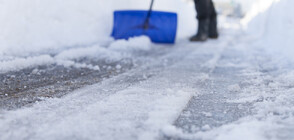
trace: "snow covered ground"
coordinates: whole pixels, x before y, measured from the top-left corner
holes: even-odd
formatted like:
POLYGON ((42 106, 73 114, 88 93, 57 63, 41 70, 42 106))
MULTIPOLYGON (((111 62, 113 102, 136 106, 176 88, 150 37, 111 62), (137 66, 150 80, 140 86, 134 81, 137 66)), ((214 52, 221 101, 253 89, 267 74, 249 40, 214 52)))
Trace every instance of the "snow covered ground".
MULTIPOLYGON (((155 7, 159 9, 178 12, 180 17, 180 24, 177 42, 174 46, 152 44, 147 37, 134 38, 128 41, 114 41, 107 36, 111 29, 111 14, 113 9, 131 7, 144 8, 147 2, 130 0, 124 3, 118 3, 111 1, 90 0, 86 3, 80 0, 68 1, 44 1, 32 0, 28 2, 1 0, 0 5, 1 13, 0 18, 2 30, 0 34, 0 71, 2 75, 11 75, 3 83, 16 77, 10 73, 17 72, 41 73, 42 66, 49 66, 44 71, 50 71, 52 66, 63 66, 67 72, 73 69, 84 73, 85 69, 95 73, 117 71, 115 75, 103 78, 88 85, 70 92, 60 98, 42 98, 40 102, 35 102, 29 106, 12 110, 0 109, 0 140, 23 139, 117 139, 135 140, 166 139, 201 139, 206 140, 251 139, 255 140, 270 139, 290 140, 294 138, 293 132, 294 128, 294 86, 293 51, 294 19, 293 15, 284 13, 293 13, 291 6, 294 2, 290 0, 260 0, 255 2, 253 8, 243 20, 235 19, 219 16, 221 37, 217 40, 210 40, 205 43, 190 43, 185 39, 196 30, 192 5, 180 0, 159 0, 155 7), (131 59, 132 67, 122 72, 118 72, 125 67, 126 63, 120 63, 125 59, 131 59), (100 63, 101 60, 114 64, 100 63), (163 5, 169 1, 169 7, 163 5), (11 12, 15 15, 6 16, 11 12)), ((0 91, 1 103, 7 94, 0 91)))

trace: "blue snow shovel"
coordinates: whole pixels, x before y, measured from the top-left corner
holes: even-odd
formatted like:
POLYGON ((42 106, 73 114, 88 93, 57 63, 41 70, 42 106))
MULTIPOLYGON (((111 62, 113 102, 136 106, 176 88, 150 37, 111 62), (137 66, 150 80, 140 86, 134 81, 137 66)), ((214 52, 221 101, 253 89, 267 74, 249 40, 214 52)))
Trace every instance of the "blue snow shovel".
POLYGON ((175 43, 176 34, 177 30, 177 15, 176 13, 156 11, 152 11, 154 0, 152 0, 149 11, 138 10, 116 11, 114 13, 114 20, 113 31, 111 36, 115 39, 128 39, 132 37, 144 35, 149 37, 150 38, 152 42, 157 43, 171 43, 169 44, 175 43))

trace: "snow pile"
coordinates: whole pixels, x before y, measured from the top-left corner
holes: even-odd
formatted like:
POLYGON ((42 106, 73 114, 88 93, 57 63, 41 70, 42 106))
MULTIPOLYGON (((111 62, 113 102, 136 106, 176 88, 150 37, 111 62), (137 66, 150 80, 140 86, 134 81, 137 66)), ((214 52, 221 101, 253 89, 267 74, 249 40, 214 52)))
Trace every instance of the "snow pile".
POLYGON ((96 70, 100 70, 98 65, 96 66, 91 65, 77 62, 74 61, 83 58, 89 58, 108 59, 114 61, 122 58, 121 54, 116 52, 110 51, 109 50, 98 45, 93 45, 95 46, 80 48, 76 48, 65 50, 59 53, 54 56, 48 55, 39 55, 31 57, 16 57, 4 61, 0 61, 0 73, 3 73, 11 71, 15 71, 27 68, 31 68, 42 65, 52 65, 52 64, 65 66, 65 67, 86 68, 96 70), (112 55, 111 59, 108 57, 112 55))
POLYGON ((147 51, 151 49, 151 41, 148 37, 144 36, 141 37, 131 38, 127 41, 128 40, 120 40, 116 41, 111 44, 110 44, 109 48, 110 50, 122 52, 127 51, 131 51, 142 50, 147 51))
POLYGON ((252 5, 255 1, 256 0, 245 0, 247 1, 241 0, 213 0, 215 5, 218 12, 224 15, 232 16, 237 17, 243 17, 250 9, 252 5))
POLYGON ((109 47, 103 47, 99 45, 95 45, 87 47, 78 47, 64 50, 54 55, 39 55, 31 57, 14 57, 1 61, 0 62, 0 73, 4 73, 10 71, 15 71, 27 68, 30 68, 42 65, 52 65, 50 64, 61 65, 67 67, 83 68, 87 68, 95 70, 99 70, 99 65, 94 66, 82 63, 74 62, 84 58, 99 60, 101 59, 109 61, 118 61, 122 59, 127 57, 131 57, 136 54, 133 52, 146 52, 152 50, 152 43, 148 37, 143 36, 139 37, 132 38, 128 40, 118 40, 110 43, 109 47))
POLYGON ((294 52, 294 48, 293 46, 294 42, 293 38, 294 34, 294 14, 289 14, 294 12, 292 5, 294 5, 294 1, 288 0, 279 0, 281 1, 277 3, 272 6, 272 10, 270 11, 270 15, 268 18, 267 25, 265 25, 267 29, 266 30, 264 45, 266 46, 274 52, 276 52, 277 51, 287 55, 287 56, 293 60, 294 60, 293 54, 294 52))
POLYGON ((8 61, 0 62, 0 73, 3 72, 12 71, 26 68, 31 67, 37 66, 45 64, 49 65, 54 63, 54 59, 51 56, 47 55, 40 55, 42 56, 32 57, 24 58, 20 58, 8 61))
POLYGON ((270 12, 269 11, 275 0, 257 0, 253 5, 251 9, 241 21, 242 26, 243 24, 244 31, 248 34, 254 39, 261 38, 265 33, 267 22, 269 15, 270 12))
MULTIPOLYGON (((41 0, 29 0, 25 1, 13 0, 0 0, 0 25, 1 29, 0 34, 0 56, 27 56, 38 53, 43 53, 54 52, 69 48, 85 46, 90 46, 94 44, 101 44, 112 41, 110 34, 112 29, 113 15, 113 10, 132 9, 148 9, 149 7, 150 1, 140 0, 123 0, 119 1, 115 0, 86 0, 88 1, 80 0, 41 0)), ((158 10, 176 12, 179 14, 179 29, 178 36, 179 38, 189 34, 196 29, 195 22, 195 13, 193 5, 189 5, 180 0, 161 0, 155 2, 154 9, 158 10)))
POLYGON ((254 7, 254 8, 243 21, 243 23, 247 24, 247 32, 253 36, 257 37, 261 39, 258 45, 263 47, 273 52, 273 54, 284 55, 294 60, 293 56, 294 50, 293 43, 294 45, 294 40, 292 39, 294 35, 294 14, 289 14, 294 12, 292 6, 294 3, 294 1, 288 0, 259 0, 254 7))
POLYGON ((61 52, 56 55, 55 58, 61 60, 73 60, 83 58, 97 58, 104 59, 109 58, 110 55, 112 59, 116 60, 121 58, 120 54, 109 50, 106 48, 102 47, 98 45, 94 45, 94 46, 87 47, 83 47, 68 49, 61 52))
POLYGON ((23 1, 15 0, 2 0, 0 4, 0 25, 1 29, 0 38, 0 53, 8 55, 29 55, 30 53, 41 52, 46 52, 67 47, 94 43, 101 40, 106 40, 108 36, 104 35, 111 27, 111 18, 104 18, 108 16, 111 17, 111 11, 113 7, 110 1, 88 0, 87 2, 79 0, 65 0, 61 1, 57 0, 42 0, 44 1, 34 0, 23 1), (102 24, 104 28, 100 28, 102 24))

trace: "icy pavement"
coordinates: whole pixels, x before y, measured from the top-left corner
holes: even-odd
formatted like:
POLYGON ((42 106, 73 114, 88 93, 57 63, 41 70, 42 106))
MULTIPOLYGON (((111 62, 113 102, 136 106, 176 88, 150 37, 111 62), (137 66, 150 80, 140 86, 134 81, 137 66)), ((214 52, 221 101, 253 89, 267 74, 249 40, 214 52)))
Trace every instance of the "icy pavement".
MULTIPOLYGON (((207 78, 205 73, 198 74, 199 69, 206 69, 208 73, 219 58, 220 54, 227 44, 226 40, 222 46, 214 46, 212 45, 221 41, 214 41, 203 45, 199 44, 183 45, 177 47, 171 48, 169 52, 158 58, 153 57, 140 66, 91 86, 80 89, 59 99, 48 99, 45 101, 37 103, 32 106, 12 111, 3 111, 1 114, 1 123, 3 127, 0 129, 2 139, 89 139, 93 138, 108 139, 153 139, 157 137, 162 127, 173 123, 177 118, 179 114, 186 105, 193 95, 198 95, 197 83, 207 78), (201 55, 197 55, 200 51, 202 51, 201 55), (199 65, 203 62, 204 66, 199 65)), ((157 51, 166 51, 158 49, 157 51)))
MULTIPOLYGON (((29 106, 11 110, 3 109, 0 113, 0 140, 23 139, 90 139, 113 140, 117 139, 130 140, 145 140, 160 139, 183 140, 198 139, 205 140, 252 139, 256 140, 269 139, 293 139, 294 123, 293 95, 294 89, 294 71, 290 60, 266 50, 266 48, 258 46, 255 38, 247 38, 236 28, 223 29, 221 38, 217 40, 211 40, 205 43, 190 43, 186 41, 179 41, 176 46, 152 46, 159 47, 147 51, 139 57, 131 56, 137 62, 130 61, 121 67, 127 66, 124 71, 97 81, 91 79, 96 77, 101 78, 98 71, 85 76, 70 77, 77 69, 80 74, 82 68, 73 69, 73 72, 50 74, 54 75, 65 75, 70 81, 75 80, 80 85, 81 81, 90 79, 91 83, 70 90, 60 98, 46 98, 41 102, 37 102, 29 106)), ((115 44, 112 49, 120 49, 115 44)), ((33 84, 37 90, 39 84, 33 84)), ((59 69, 54 66, 52 71, 59 69)), ((45 73, 50 73, 46 67, 45 73)), ((236 24, 229 27, 238 27, 236 24)), ((33 67, 29 72, 35 71, 33 67)), ((109 71, 101 69, 100 72, 109 71)), ((6 91, 10 89, 3 86, 6 91)), ((21 92, 27 91, 20 88, 21 92)), ((63 68, 67 71, 71 69, 63 68)))
POLYGON ((234 139, 253 139, 257 140, 270 139, 290 140, 294 138, 293 129, 294 131, 293 120, 294 111, 293 104, 293 68, 283 57, 276 54, 271 54, 264 50, 253 45, 257 49, 250 49, 246 48, 241 49, 243 44, 237 48, 228 47, 224 52, 218 61, 214 70, 210 73, 206 81, 198 84, 201 94, 192 98, 186 108, 172 126, 163 129, 163 139, 176 140, 205 139, 215 139, 219 140, 234 139))
MULTIPOLYGON (((20 71, 10 72, 0 74, 0 81, 2 81, 0 84, 0 101, 1 99, 0 106, 1 109, 15 109, 19 108, 23 106, 27 106, 37 101, 41 101, 47 98, 60 97, 76 89, 99 82, 106 78, 122 73, 132 68, 133 64, 131 59, 124 59, 117 62, 94 61, 88 62, 94 65, 102 65, 99 71, 91 69, 83 68, 70 68, 58 65, 42 65, 37 67, 29 68, 20 71)), ((81 60, 79 61, 86 62, 90 60, 81 60)))

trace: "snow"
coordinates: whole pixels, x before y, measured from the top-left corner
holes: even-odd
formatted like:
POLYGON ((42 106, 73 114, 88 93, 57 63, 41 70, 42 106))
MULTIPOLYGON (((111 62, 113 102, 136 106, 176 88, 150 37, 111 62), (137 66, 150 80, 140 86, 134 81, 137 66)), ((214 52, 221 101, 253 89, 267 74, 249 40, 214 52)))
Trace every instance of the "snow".
MULTIPOLYGON (((107 1, 99 0, 89 0, 86 2, 82 0, 65 0, 61 2, 57 0, 45 0, 41 1, 37 0, 29 0, 25 2, 17 0, 1 0, 0 5, 0 25, 1 29, 0 36, 0 55, 17 56, 27 56, 38 53, 54 52, 69 48, 81 46, 86 46, 96 44, 100 45, 111 40, 110 35, 112 28, 112 16, 114 10, 131 9, 149 9, 149 1, 139 0, 126 0, 118 2, 111 0, 107 1)), ((191 32, 191 28, 196 30, 195 25, 193 6, 185 4, 185 2, 176 0, 161 0, 155 2, 154 9, 159 10, 177 12, 180 20, 178 37, 181 38, 190 34, 191 32)))
MULTIPOLYGON (((41 55, 67 55, 55 57, 58 59, 63 59, 85 57, 99 56, 117 60, 121 58, 119 53, 126 54, 123 52, 116 53, 117 51, 142 50, 146 50, 150 49, 150 43, 149 39, 142 37, 139 39, 132 39, 129 41, 120 40, 115 42, 110 36, 112 28, 112 18, 114 10, 133 9, 149 9, 149 1, 139 0, 126 0, 118 2, 111 0, 107 1, 99 0, 89 0, 86 2, 82 0, 65 0, 61 2, 57 0, 29 0, 25 2, 17 0, 0 0, 0 25, 1 29, 0 34, 0 62, 4 61, 11 66, 5 66, 2 72, 13 71, 36 66, 36 63, 28 63, 31 61, 26 61, 25 67, 18 67, 14 65, 12 61, 18 61, 19 58, 24 59, 33 56, 38 57, 41 55), (111 46, 106 50, 104 46, 111 46), (140 46, 137 43, 145 45, 140 46)), ((154 10, 177 12, 179 19, 179 24, 177 40, 187 37, 196 31, 195 12, 193 5, 180 0, 161 0, 154 3, 154 10)), ((38 63, 39 66, 47 63, 38 63)))
POLYGON ((74 60, 82 58, 103 58, 107 58, 113 60, 118 60, 122 58, 121 53, 110 51, 108 49, 98 46, 100 45, 94 45, 96 46, 80 48, 75 48, 69 49, 62 51, 54 56, 48 55, 39 55, 32 57, 23 57, 25 58, 20 57, 0 62, 0 73, 3 73, 11 71, 16 71, 27 68, 30 68, 42 65, 47 65, 54 64, 61 65, 66 67, 70 67, 72 66, 78 68, 88 68, 90 69, 99 70, 99 66, 93 66, 91 65, 83 64, 73 61, 74 60))
POLYGON ((77 63, 73 61, 65 60, 58 60, 57 63, 57 65, 61 65, 67 67, 82 68, 86 68, 98 71, 100 70, 100 67, 97 65, 88 64, 82 63, 77 63))
MULTIPOLYGON (((294 123, 294 91, 293 48, 294 24, 293 9, 294 1, 288 0, 259 0, 254 2, 254 6, 241 21, 220 17, 221 36, 219 40, 212 40, 203 44, 184 41, 189 35, 195 33, 196 27, 193 4, 178 0, 162 0, 155 3, 155 9, 178 12, 179 16, 179 33, 177 37, 178 42, 168 53, 156 58, 147 57, 141 66, 120 75, 106 79, 99 83, 79 89, 61 98, 47 99, 32 106, 10 111, 0 110, 0 139, 110 139, 131 139, 149 140, 161 138, 162 135, 185 139, 223 140, 234 139, 250 139, 254 140, 273 139, 293 139, 294 123), (236 97, 236 99, 229 99, 225 102, 239 103, 239 108, 248 103, 252 104, 252 114, 230 123, 217 127, 207 125, 193 128, 193 133, 188 133, 172 125, 193 96, 203 94, 196 85, 215 78, 216 72, 218 67, 227 68, 242 69, 239 77, 247 77, 241 82, 224 87, 236 97), (229 59, 230 55, 239 55, 240 59, 229 59)), ((67 67, 86 68, 99 71, 101 66, 74 61, 82 58, 119 60, 126 57, 136 59, 134 52, 149 52, 160 51, 163 46, 152 44, 147 37, 138 37, 127 40, 119 40, 115 41, 108 36, 111 31, 112 13, 115 9, 144 9, 149 2, 141 0, 129 0, 125 2, 94 0, 85 1, 77 0, 66 0, 62 1, 54 0, 31 0, 27 1, 13 0, 1 0, 0 5, 0 69, 1 73, 21 70, 27 68, 34 68, 33 73, 38 74, 39 70, 35 67, 42 65, 61 65, 67 67)), ((213 117, 213 112, 201 112, 207 117, 213 117)), ((122 65, 114 65, 117 70, 121 69, 122 65)))
POLYGON ((49 65, 54 63, 54 59, 51 56, 47 55, 42 55, 40 56, 24 58, 18 58, 8 61, 6 61, 0 62, 0 71, 2 72, 6 72, 10 71, 23 69, 28 67, 32 67, 40 65, 45 64, 49 65))
POLYGON ((240 84, 233 84, 235 85, 230 85, 228 88, 229 91, 234 92, 239 92, 241 89, 239 85, 240 84))
MULTIPOLYGON (((182 82, 193 78, 190 73, 183 73, 183 69, 178 69, 179 66, 173 66, 167 71, 161 71, 161 67, 153 69, 150 71, 145 68, 127 73, 114 78, 106 80, 101 83, 81 89, 61 99, 49 99, 46 101, 38 103, 32 107, 14 111, 5 112, 0 121, 1 124, 0 133, 6 135, 1 135, 1 139, 23 139, 27 138, 32 139, 64 139, 68 138, 87 139, 97 138, 102 139, 155 139, 158 135, 158 131, 164 126, 173 122, 196 91, 188 85, 182 82), (141 81, 137 81, 137 76, 147 72, 156 73, 158 76, 141 81), (135 84, 124 83, 116 84, 127 77, 133 78, 135 84), (12 127, 16 127, 21 124, 13 133, 8 133, 12 127), (24 124, 30 124, 29 128, 24 124), (175 75, 172 77, 169 75, 175 75), (180 78, 184 78, 179 81, 180 78)), ((151 65, 157 65, 161 62, 151 65)), ((177 65, 183 66, 182 63, 177 65)))
POLYGON ((130 38, 128 41, 124 40, 119 40, 114 42, 110 44, 109 48, 110 50, 122 52, 127 51, 136 51, 140 50, 147 51, 151 49, 151 41, 148 37, 144 36, 140 37, 130 38))
MULTIPOLYGON (((246 23, 243 27, 247 36, 239 40, 239 47, 235 50, 246 51, 248 59, 256 60, 264 63, 255 68, 260 69, 274 70, 274 74, 265 75, 259 72, 255 72, 253 64, 247 66, 247 70, 243 70, 243 75, 247 77, 253 77, 251 80, 245 81, 241 84, 249 84, 250 86, 244 89, 240 88, 240 84, 235 84, 228 87, 228 90, 239 94, 238 99, 228 100, 228 102, 241 103, 254 103, 254 114, 236 121, 208 131, 200 132, 193 134, 184 132, 180 129, 174 127, 174 126, 167 127, 162 131, 167 135, 175 138, 188 139, 212 139, 217 140, 240 139, 265 140, 270 139, 293 139, 293 126, 294 118, 293 114, 294 110, 293 105, 293 69, 292 65, 293 59, 293 39, 291 39, 293 32, 292 30, 294 25, 291 21, 294 15, 286 13, 292 13, 293 11, 292 5, 293 1, 287 0, 274 1, 262 0, 256 3, 252 10, 243 20, 242 23, 246 23), (243 42, 247 44, 246 48, 241 47, 243 42), (252 52, 258 56, 251 56, 252 52), (264 83, 264 81, 268 81, 270 83, 264 83)), ((218 65, 221 66, 236 66, 235 65, 230 65, 218 65)))
POLYGON ((95 45, 87 47, 79 47, 68 49, 61 51, 54 56, 48 55, 39 55, 32 57, 16 57, 8 59, 9 60, 0 61, 0 73, 5 73, 5 72, 22 70, 22 69, 35 67, 35 66, 55 64, 60 65, 67 67, 86 68, 97 70, 99 70, 99 66, 93 66, 76 62, 73 60, 78 60, 82 58, 87 58, 106 59, 112 61, 116 61, 126 57, 130 57, 134 51, 148 51, 152 49, 152 45, 149 38, 142 36, 144 37, 137 37, 129 39, 128 41, 124 40, 118 40, 110 43, 109 47, 102 47, 99 45, 95 45), (138 45, 142 43, 144 45, 138 45))

